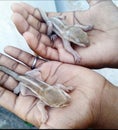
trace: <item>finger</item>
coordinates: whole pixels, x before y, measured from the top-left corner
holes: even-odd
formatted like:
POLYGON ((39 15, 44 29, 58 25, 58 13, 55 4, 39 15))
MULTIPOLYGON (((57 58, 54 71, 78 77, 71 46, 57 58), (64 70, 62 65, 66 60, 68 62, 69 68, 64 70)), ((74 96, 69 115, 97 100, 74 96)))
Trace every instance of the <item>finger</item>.
POLYGON ((14 3, 11 7, 11 8, 14 13, 12 17, 12 19, 15 24, 17 28, 21 34, 25 32, 29 27, 29 25, 27 21, 26 20, 27 16, 28 18, 28 13, 20 4, 16 3, 14 3))
POLYGON ((55 49, 57 48, 53 48, 53 41, 50 40, 49 37, 43 34, 38 34, 40 35, 36 36, 31 33, 28 32, 24 34, 24 38, 25 38, 28 44, 33 51, 39 55, 45 58, 47 58, 51 59, 51 55, 53 54, 53 59, 54 57, 53 61, 54 60, 58 59, 56 58, 58 54, 57 50, 55 49))
MULTIPOLYGON (((22 9, 23 7, 25 11, 28 11, 26 12, 32 15, 37 18, 37 19, 41 21, 42 19, 38 10, 37 10, 32 6, 26 3, 22 2, 20 3, 16 3, 12 5, 14 11, 18 11, 18 6, 22 7, 22 9)), ((21 12, 21 11, 20 10, 20 12, 21 12)))
POLYGON ((23 2, 20 3, 22 7, 26 10, 27 10, 28 13, 32 15, 40 21, 43 21, 39 11, 38 8, 35 8, 30 5, 23 2))
POLYGON ((72 55, 65 50, 62 44, 62 41, 58 39, 59 40, 54 41, 54 43, 45 35, 42 34, 40 38, 40 41, 38 37, 37 39, 34 35, 27 33, 26 32, 24 36, 27 42, 31 49, 39 55, 43 57, 44 58, 52 60, 58 60, 63 62, 65 61, 70 63, 70 62, 74 61, 74 59, 72 55))
POLYGON ((25 24, 27 26, 24 26, 25 30, 23 32, 30 30, 30 28, 35 28, 33 29, 39 31, 40 29, 40 32, 45 33, 46 33, 47 29, 47 27, 45 23, 41 22, 40 13, 39 11, 31 6, 24 3, 19 3, 21 4, 16 3, 12 5, 12 9, 14 12, 13 16, 12 17, 13 22, 14 22, 19 30, 19 32, 21 28, 24 28, 21 26, 21 22, 25 24))
MULTIPOLYGON (((10 58, 2 54, 0 54, 0 65, 1 65, 5 66, 14 71, 20 74, 24 74, 25 72, 29 70, 29 68, 25 66, 10 58)), ((0 71, 0 85, 1 85, 10 90, 12 90, 17 86, 18 82, 13 79, 15 78, 11 78, 13 77, 7 75, 4 73, 0 71)))
POLYGON ((41 116, 40 112, 37 107, 36 105, 37 101, 38 100, 34 97, 30 96, 24 96, 20 95, 18 96, 13 93, 12 92, 5 89, 0 86, 0 106, 1 106, 12 112, 18 116, 23 120, 35 125, 35 126, 39 127, 41 122, 41 116), (22 105, 22 110, 21 108, 22 105))
POLYGON ((49 39, 46 35, 42 34, 40 37, 40 38, 35 37, 35 36, 30 33, 25 33, 24 36, 28 44, 33 51, 37 54, 43 57, 44 58, 52 60, 57 60, 63 62, 70 63, 74 63, 74 58, 70 53, 66 51, 62 43, 61 39, 58 38, 58 39, 54 41, 54 42, 49 39))
MULTIPOLYGON (((33 63, 34 63, 35 56, 32 55, 22 50, 12 46, 7 46, 4 50, 7 54, 11 56, 25 64, 25 65, 30 67, 31 68, 33 63)), ((36 63, 36 67, 40 66, 41 64, 45 62, 44 60, 40 59, 38 59, 36 63)))
MULTIPOLYGON (((12 3, 11 10, 12 8, 13 12, 16 12, 20 14, 26 19, 27 18, 29 14, 33 15, 35 10, 36 9, 31 6, 25 3, 14 3, 13 5, 12 3)), ((39 15, 38 15, 36 16, 41 16, 39 15)), ((41 18, 39 17, 38 17, 36 18, 41 18)))
POLYGON ((36 19, 32 15, 28 15, 28 17, 26 20, 19 12, 18 14, 17 12, 12 15, 12 20, 21 34, 22 34, 27 31, 28 31, 36 35, 37 35, 39 31, 42 33, 46 33, 47 31, 47 27, 45 23, 42 23, 36 19))
POLYGON ((30 32, 37 36, 39 33, 39 31, 43 33, 46 33, 46 29, 47 29, 46 25, 43 23, 42 23, 33 17, 34 16, 28 15, 28 17, 26 20, 21 14, 17 13, 14 13, 12 16, 12 20, 16 26, 19 32, 22 34, 25 32, 30 32))
MULTIPOLYGON (((37 111, 37 107, 35 107, 36 105, 36 98, 35 98, 31 96, 30 96, 25 97, 20 95, 17 97, 14 93, 10 92, 18 85, 16 85, 15 80, 12 80, 10 79, 5 82, 5 84, 1 84, 1 83, 2 81, 1 77, 3 78, 5 76, 1 76, 2 75, 2 72, 0 72, 0 85, 1 85, 0 88, 0 105, 4 107, 17 115, 24 120, 28 120, 27 121, 38 126, 40 125, 40 121, 41 117, 39 111, 37 111), (5 87, 11 90, 11 91, 4 89, 6 88, 2 88, 4 87, 7 86, 5 87), (22 104, 24 104, 22 109, 20 109, 22 104), (35 111, 35 115, 34 113, 35 111)), ((7 67, 16 72, 24 74, 28 69, 29 71, 29 68, 24 65, 23 65, 4 55, 0 54, 0 65, 3 65, 7 67)))
POLYGON ((6 88, 4 88, 0 86, 0 105, 12 112, 13 112, 14 108, 14 104, 16 100, 16 98, 17 96, 10 91, 5 89, 6 88))
POLYGON ((14 13, 12 16, 12 20, 20 33, 22 34, 26 31, 28 30, 29 26, 29 25, 22 15, 18 13, 14 13), (22 24, 21 25, 21 23, 22 23, 22 24))

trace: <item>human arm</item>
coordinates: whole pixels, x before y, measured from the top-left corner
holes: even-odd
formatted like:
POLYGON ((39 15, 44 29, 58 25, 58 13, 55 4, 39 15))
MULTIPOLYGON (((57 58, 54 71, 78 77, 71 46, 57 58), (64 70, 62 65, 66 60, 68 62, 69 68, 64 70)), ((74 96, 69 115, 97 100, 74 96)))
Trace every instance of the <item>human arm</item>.
MULTIPOLYGON (((88 32, 89 37, 90 41, 90 46, 86 48, 81 48, 76 46, 74 47, 76 51, 80 54, 81 58, 81 60, 80 65, 92 68, 110 67, 114 67, 117 68, 118 66, 118 56, 117 58, 118 52, 117 50, 118 46, 118 22, 117 24, 118 18, 118 8, 111 2, 113 1, 105 0, 106 1, 100 0, 95 1, 93 0, 89 0, 89 4, 90 6, 89 10, 85 11, 68 12, 60 13, 48 13, 49 17, 56 15, 66 16, 66 21, 70 24, 76 24, 79 22, 85 25, 92 25, 94 26, 93 30, 88 32)), ((54 43, 47 37, 46 32, 47 27, 46 26, 42 20, 39 12, 34 8, 33 7, 23 3, 19 3, 21 4, 15 4, 11 7, 14 13, 12 18, 16 26, 19 31, 24 37, 33 51, 45 58, 52 60, 56 60, 68 63, 70 63, 74 64, 74 61, 73 56, 68 53, 60 43, 62 41, 58 38, 54 43), (21 20, 23 24, 21 26, 21 20)))
MULTIPOLYGON (((11 111, 21 118, 33 124, 37 127, 46 128, 44 127, 59 128, 69 128, 73 129, 78 128, 96 128, 100 127, 105 128, 118 128, 117 123, 118 120, 116 115, 114 118, 114 114, 117 115, 118 111, 118 93, 118 88, 112 84, 103 77, 97 73, 89 69, 79 66, 72 65, 59 62, 51 61, 45 63, 41 60, 38 60, 36 66, 36 67, 40 67, 42 77, 44 81, 50 84, 61 83, 67 86, 72 86, 75 88, 70 94, 72 100, 71 101, 70 105, 64 108, 52 108, 48 109, 49 119, 46 125, 48 126, 41 125, 41 116, 36 106, 36 98, 29 96, 15 95, 12 90, 17 86, 17 82, 12 78, 7 76, 0 72, 0 86, 1 84, 0 91, 0 105, 11 111), (22 105, 22 110, 21 108, 22 105)), ((18 60, 24 63, 25 65, 19 63, 1 54, 0 59, 0 64, 9 67, 15 71, 22 74, 30 70, 34 57, 31 55, 23 51, 13 47, 7 47, 5 50, 6 53, 18 60)))

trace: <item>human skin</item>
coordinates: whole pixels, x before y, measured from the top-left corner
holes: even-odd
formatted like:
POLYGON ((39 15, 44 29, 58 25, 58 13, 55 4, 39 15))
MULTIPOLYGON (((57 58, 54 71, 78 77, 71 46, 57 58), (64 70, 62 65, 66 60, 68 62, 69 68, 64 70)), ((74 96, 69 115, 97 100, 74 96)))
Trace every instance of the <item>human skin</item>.
MULTIPOLYGON (((61 108, 48 108, 49 119, 45 125, 41 124, 41 116, 40 112, 36 106, 37 99, 32 96, 27 96, 17 95, 13 93, 13 89, 17 86, 18 82, 17 82, 12 78, 6 75, 2 72, 0 72, 0 105, 4 107, 12 112, 24 120, 33 124, 38 128, 59 128, 59 129, 63 128, 67 129, 84 128, 118 128, 118 101, 118 88, 112 84, 99 74, 87 68, 80 66, 53 61, 45 62, 41 60, 38 60, 35 68, 40 67, 41 73, 43 80, 51 85, 57 83, 61 83, 66 86, 73 86, 75 89, 70 93, 71 99, 71 103, 67 107, 61 108)), ((30 70, 32 63, 35 57, 17 48, 9 46, 5 48, 5 52, 9 55, 20 61, 25 64, 20 63, 0 53, 0 65, 6 66, 10 68, 16 72, 22 74, 30 70)))
MULTIPOLYGON (((28 5, 24 4, 15 4, 12 8, 14 12, 13 16, 13 20, 20 33, 24 36, 31 48, 37 53, 45 58, 50 59, 53 61, 45 62, 40 60, 37 61, 37 67, 41 67, 42 76, 44 81, 52 85, 59 82, 67 86, 74 86, 75 88, 70 94, 72 99, 71 104, 64 108, 54 109, 56 108, 51 108, 48 110, 49 114, 49 119, 46 125, 41 125, 41 116, 35 104, 36 104, 37 99, 33 97, 29 96, 15 95, 12 90, 17 86, 17 82, 12 78, 7 76, 0 72, 0 105, 11 111, 24 120, 30 122, 38 128, 64 128, 68 129, 83 128, 118 128, 118 99, 118 88, 105 79, 104 77, 89 69, 81 66, 71 65, 75 63, 74 62, 73 57, 65 51, 61 43, 59 38, 53 43, 46 35, 46 31, 47 27, 42 21, 38 12, 32 7, 28 5), (58 60, 67 63, 58 62, 52 60, 58 60)), ((81 56, 82 58, 80 65, 93 68, 108 67, 114 67, 118 68, 117 49, 118 31, 117 26, 118 12, 117 8, 113 5, 111 1, 96 0, 97 4, 92 0, 89 3, 91 7, 88 11, 76 12, 76 17, 81 23, 85 24, 94 23, 94 29, 88 33, 91 41, 91 46, 87 48, 81 48, 75 47, 75 48, 81 56)), ((18 49, 11 47, 7 47, 5 50, 6 53, 23 62, 25 65, 18 63, 7 57, 1 54, 0 57, 0 64, 9 67, 15 71, 22 74, 30 70, 34 57, 29 54, 22 51, 18 49)), ((70 25, 78 22, 75 20, 71 20, 73 16, 72 12, 62 14, 67 16, 66 19, 70 25)), ((55 13, 49 13, 49 16, 58 15, 55 13)))
MULTIPOLYGON (((90 41, 90 46, 86 48, 79 47, 74 45, 74 49, 78 52, 81 57, 80 65, 91 68, 99 68, 108 67, 117 68, 118 66, 118 56, 117 58, 118 52, 118 21, 118 8, 113 4, 111 0, 88 0, 90 7, 88 10, 84 11, 69 12, 57 13, 52 12, 48 13, 49 17, 57 15, 63 16, 67 22, 71 25, 76 24, 79 22, 85 25, 92 25, 94 26, 92 31, 87 31, 90 41)), ((34 52, 43 57, 51 60, 55 60, 67 63, 75 64, 73 56, 65 50, 61 42, 63 42, 59 38, 52 42, 46 34, 47 27, 43 21, 42 20, 40 14, 36 9, 29 5, 24 3, 18 3, 12 5, 13 14, 12 19, 16 26, 19 32, 23 35, 26 40, 28 44, 34 52)))

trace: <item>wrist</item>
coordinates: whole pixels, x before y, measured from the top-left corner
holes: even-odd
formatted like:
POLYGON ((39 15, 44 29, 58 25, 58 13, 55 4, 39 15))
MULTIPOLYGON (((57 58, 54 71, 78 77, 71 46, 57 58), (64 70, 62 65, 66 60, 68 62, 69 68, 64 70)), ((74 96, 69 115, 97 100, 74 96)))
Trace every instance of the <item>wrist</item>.
POLYGON ((105 86, 103 92, 101 99, 100 112, 99 116, 97 118, 96 125, 95 123, 95 128, 118 128, 118 122, 117 124, 118 120, 118 87, 113 86, 111 83, 107 81, 105 86))

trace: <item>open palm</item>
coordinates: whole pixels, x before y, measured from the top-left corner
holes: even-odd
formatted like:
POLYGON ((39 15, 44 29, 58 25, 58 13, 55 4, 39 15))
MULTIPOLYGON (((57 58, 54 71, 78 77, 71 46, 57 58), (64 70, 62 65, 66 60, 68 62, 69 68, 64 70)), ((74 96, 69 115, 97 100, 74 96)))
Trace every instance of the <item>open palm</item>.
MULTIPOLYGON (((95 2, 94 0, 90 0, 90 9, 86 11, 78 11, 73 14, 73 12, 69 12, 63 13, 61 14, 66 17, 67 22, 72 25, 79 22, 85 25, 92 25, 94 26, 93 30, 88 32, 89 37, 90 41, 90 46, 86 48, 79 47, 75 46, 74 49, 80 54, 81 58, 80 66, 81 65, 89 67, 97 68, 109 66, 110 67, 116 67, 116 64, 118 60, 117 56, 118 40, 118 8, 111 2, 113 1, 105 1, 99 0, 95 2)), ((64 62, 69 63, 75 64, 73 56, 65 50, 62 44, 62 42, 59 38, 53 42, 49 38, 46 34, 47 28, 45 24, 42 20, 40 14, 38 10, 27 4, 23 3, 18 3, 20 4, 15 4, 12 6, 13 14, 13 20, 16 26, 19 31, 24 37, 28 43, 32 50, 42 57, 52 60, 56 60, 64 62)), ((58 13, 48 13, 49 17, 56 15, 61 15, 58 13)))
MULTIPOLYGON (((40 68, 41 74, 43 80, 51 85, 53 85, 57 83, 60 83, 66 86, 70 86, 74 87, 74 90, 70 93, 71 97, 71 102, 67 107, 59 108, 50 108, 48 109, 49 119, 46 125, 48 126, 41 125, 41 115, 39 110, 36 105, 38 99, 32 96, 28 96, 16 95, 13 93, 13 89, 17 86, 18 83, 12 78, 6 75, 2 72, 0 72, 0 86, 1 84, 0 91, 0 105, 8 109, 17 115, 24 120, 29 122, 33 124, 38 127, 41 126, 41 128, 49 127, 54 128, 86 128, 95 123, 97 115, 99 112, 100 102, 104 86, 105 86, 105 80, 103 77, 96 73, 90 70, 83 67, 68 64, 60 63, 62 62, 51 61, 44 63, 44 61, 38 60, 36 66, 40 68)), ((23 74, 29 70, 31 66, 34 59, 35 58, 31 55, 17 48, 11 47, 7 47, 5 50, 6 53, 20 61, 24 63, 25 64, 21 64, 11 59, 6 56, 1 54, 0 59, 0 65, 2 65, 6 66, 10 68, 18 73, 23 74)))

